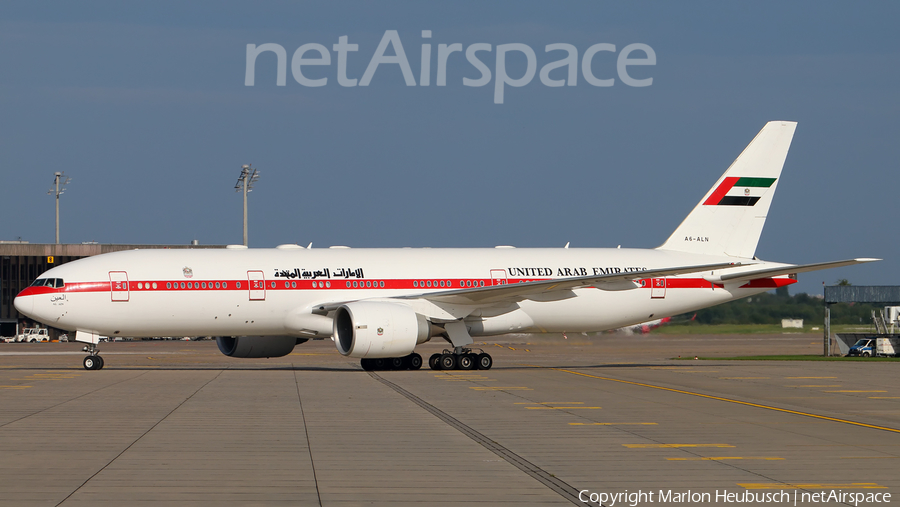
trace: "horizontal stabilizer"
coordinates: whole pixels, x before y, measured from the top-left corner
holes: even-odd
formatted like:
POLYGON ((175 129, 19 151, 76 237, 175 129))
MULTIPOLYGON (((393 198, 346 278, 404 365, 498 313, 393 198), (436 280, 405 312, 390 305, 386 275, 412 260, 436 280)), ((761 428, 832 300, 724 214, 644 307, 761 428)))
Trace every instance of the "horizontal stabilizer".
POLYGON ((879 261, 882 259, 870 258, 858 258, 845 260, 801 265, 785 265, 773 268, 769 268, 737 272, 724 274, 716 278, 715 281, 722 282, 734 282, 745 281, 782 275, 801 273, 841 267, 871 262, 879 261))

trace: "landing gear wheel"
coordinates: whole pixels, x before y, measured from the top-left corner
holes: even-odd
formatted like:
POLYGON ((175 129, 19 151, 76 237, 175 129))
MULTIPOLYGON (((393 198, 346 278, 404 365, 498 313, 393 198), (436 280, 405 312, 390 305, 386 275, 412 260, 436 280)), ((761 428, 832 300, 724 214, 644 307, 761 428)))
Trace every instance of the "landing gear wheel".
POLYGON ((477 369, 482 370, 489 370, 492 366, 492 358, 489 354, 485 353, 481 353, 476 356, 476 363, 477 369))
POLYGON ((371 371, 374 369, 372 364, 372 360, 367 358, 364 358, 360 360, 361 367, 366 371, 371 371))
POLYGON ((394 358, 388 358, 386 361, 389 369, 394 370, 399 370, 406 369, 406 362, 404 357, 396 357, 394 358))
POLYGON ((440 353, 436 353, 432 355, 431 355, 429 359, 429 367, 433 370, 440 370, 440 365, 441 355, 440 353))
POLYGON ((418 370, 422 367, 423 361, 421 355, 415 353, 411 353, 407 358, 407 363, 410 370, 418 370))
POLYGON ((94 356, 99 364, 98 365, 96 368, 98 370, 103 369, 103 368, 105 364, 104 360, 101 356, 97 355, 95 356, 94 356))
POLYGON ((461 370, 471 370, 475 368, 475 362, 471 354, 460 354, 457 359, 458 363, 458 368, 461 370))
POLYGON ((457 357, 453 354, 442 354, 440 357, 440 361, 439 365, 441 370, 452 370, 456 369, 457 365, 457 357))
POLYGON ((86 370, 94 370, 99 369, 100 362, 98 360, 100 356, 95 356, 91 355, 84 358, 83 365, 86 370))
POLYGON ((387 361, 383 358, 373 358, 375 359, 370 359, 372 365, 372 369, 375 370, 382 370, 386 369, 387 365, 387 361))

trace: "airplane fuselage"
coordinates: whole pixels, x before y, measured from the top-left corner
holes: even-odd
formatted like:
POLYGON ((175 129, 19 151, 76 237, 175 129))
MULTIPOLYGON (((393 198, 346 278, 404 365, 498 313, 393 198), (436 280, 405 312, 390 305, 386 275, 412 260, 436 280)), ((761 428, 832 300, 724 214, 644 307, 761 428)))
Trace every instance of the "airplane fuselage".
MULTIPOLYGON (((735 259, 660 250, 616 249, 410 249, 309 249, 294 247, 270 249, 139 250, 111 253, 72 262, 47 271, 40 278, 63 280, 55 286, 28 287, 16 300, 17 309, 58 329, 90 332, 107 336, 145 337, 168 336, 287 336, 323 338, 331 335, 331 319, 316 313, 316 308, 347 301, 406 298, 409 306, 428 304, 413 296, 452 290, 578 276, 632 272, 676 266, 731 262, 735 259)), ((644 279, 632 290, 604 290, 591 287, 480 308, 464 317, 472 337, 517 332, 590 332, 611 329, 714 305, 795 282, 783 276, 725 285, 696 274, 644 279)), ((447 321, 454 320, 454 309, 447 309, 447 321)), ((425 313, 433 314, 442 310, 432 308, 425 313)))

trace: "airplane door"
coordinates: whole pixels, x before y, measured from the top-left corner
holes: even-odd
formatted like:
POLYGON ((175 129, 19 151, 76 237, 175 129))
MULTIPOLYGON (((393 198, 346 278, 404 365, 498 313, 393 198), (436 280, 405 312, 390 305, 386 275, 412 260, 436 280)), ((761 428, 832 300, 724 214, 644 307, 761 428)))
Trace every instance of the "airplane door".
POLYGON ((130 300, 127 273, 123 271, 110 271, 109 274, 110 281, 111 301, 121 301, 126 302, 130 300))
POLYGON ((651 281, 651 298, 665 298, 666 294, 666 278, 653 278, 651 281))
POLYGON ((491 270, 492 285, 496 286, 499 285, 503 285, 507 284, 506 270, 501 269, 491 270))
POLYGON ((251 301, 256 300, 265 300, 266 293, 264 273, 261 271, 247 271, 249 286, 249 298, 251 301))

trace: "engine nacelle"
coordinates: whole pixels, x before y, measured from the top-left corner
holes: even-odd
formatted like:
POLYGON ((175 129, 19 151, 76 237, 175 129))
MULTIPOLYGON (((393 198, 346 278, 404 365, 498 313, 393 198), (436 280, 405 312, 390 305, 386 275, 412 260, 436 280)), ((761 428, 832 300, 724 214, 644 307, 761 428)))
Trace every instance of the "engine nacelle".
POLYGON ((385 358, 406 356, 412 352, 416 345, 428 341, 431 336, 431 325, 426 319, 407 306, 395 303, 371 301, 359 301, 343 305, 335 312, 333 333, 334 341, 338 350, 342 355, 357 358, 385 358))
POLYGON ((240 337, 216 337, 217 344, 220 351, 226 356, 244 358, 263 358, 280 357, 288 355, 297 344, 304 343, 307 339, 285 336, 242 336, 240 337))

